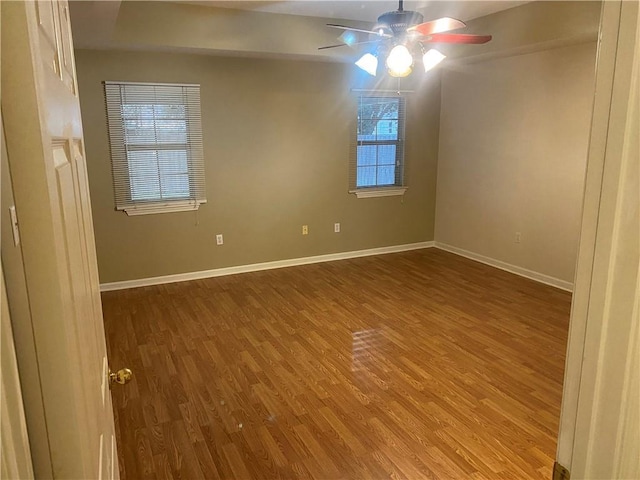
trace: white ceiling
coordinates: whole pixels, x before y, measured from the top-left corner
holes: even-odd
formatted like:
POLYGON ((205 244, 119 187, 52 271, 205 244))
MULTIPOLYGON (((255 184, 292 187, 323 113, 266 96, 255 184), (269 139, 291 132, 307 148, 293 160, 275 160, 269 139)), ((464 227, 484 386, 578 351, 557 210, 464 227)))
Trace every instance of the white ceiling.
MULTIPOLYGON (((362 21, 374 23, 379 15, 388 11, 396 10, 398 6, 397 0, 366 0, 362 1, 342 0, 323 1, 311 0, 281 1, 255 1, 233 0, 217 1, 189 0, 180 2, 197 5, 202 7, 223 8, 252 12, 270 13, 276 15, 290 15, 306 17, 320 17, 342 21, 362 21)), ((109 48, 114 46, 113 37, 121 5, 134 0, 71 0, 70 12, 75 46, 79 48, 109 48)), ((497 0, 487 1, 477 0, 465 1, 459 0, 439 1, 409 0, 404 3, 404 10, 415 10, 423 14, 426 20, 449 16, 465 21, 527 3, 529 1, 497 0)))
MULTIPOLYGON (((392 0, 366 0, 362 1, 344 0, 323 1, 311 0, 285 1, 258 1, 228 0, 226 1, 187 1, 186 3, 208 6, 284 14, 375 22, 380 14, 398 9, 398 1, 392 0)), ((480 0, 418 1, 404 1, 404 9, 417 11, 423 14, 426 20, 438 18, 444 16, 451 16, 465 21, 523 4, 528 1, 499 0, 485 1, 480 0)))

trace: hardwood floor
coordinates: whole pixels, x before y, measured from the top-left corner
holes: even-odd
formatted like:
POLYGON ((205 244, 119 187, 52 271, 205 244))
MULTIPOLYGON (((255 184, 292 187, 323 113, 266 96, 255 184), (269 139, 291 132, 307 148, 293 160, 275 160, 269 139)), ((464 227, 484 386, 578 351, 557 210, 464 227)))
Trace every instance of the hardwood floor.
POLYGON ((555 455, 570 304, 568 293, 435 249, 416 251, 105 293, 103 303, 111 366, 117 368, 128 366, 135 372, 132 383, 113 389, 121 473, 124 479, 268 478, 549 479, 555 455))

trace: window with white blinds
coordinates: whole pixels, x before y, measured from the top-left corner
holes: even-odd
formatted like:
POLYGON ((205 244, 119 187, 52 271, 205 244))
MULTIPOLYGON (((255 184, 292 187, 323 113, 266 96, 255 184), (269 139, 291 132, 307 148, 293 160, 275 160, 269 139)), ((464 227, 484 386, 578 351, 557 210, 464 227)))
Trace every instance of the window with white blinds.
POLYGON ((199 85, 159 84, 118 82, 104 82, 112 163, 116 209, 125 211, 130 215, 167 212, 198 209, 201 203, 206 203, 199 85))
POLYGON ((406 190, 405 177, 404 144, 405 120, 405 98, 401 96, 382 95, 368 96, 358 96, 357 117, 357 125, 350 163, 350 192, 362 197, 397 195, 403 194, 406 190))

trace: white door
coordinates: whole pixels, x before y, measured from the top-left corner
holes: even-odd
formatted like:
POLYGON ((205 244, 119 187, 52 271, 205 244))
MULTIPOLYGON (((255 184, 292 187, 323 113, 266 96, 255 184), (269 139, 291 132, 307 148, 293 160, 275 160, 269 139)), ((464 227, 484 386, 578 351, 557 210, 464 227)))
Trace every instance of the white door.
POLYGON ((49 461, 55 478, 111 479, 119 478, 105 343, 81 122, 67 1, 47 0, 34 2, 1 2, 2 38, 2 108, 9 160, 22 246, 25 275, 29 298, 47 428, 49 450, 47 459, 34 459, 34 462, 49 461))

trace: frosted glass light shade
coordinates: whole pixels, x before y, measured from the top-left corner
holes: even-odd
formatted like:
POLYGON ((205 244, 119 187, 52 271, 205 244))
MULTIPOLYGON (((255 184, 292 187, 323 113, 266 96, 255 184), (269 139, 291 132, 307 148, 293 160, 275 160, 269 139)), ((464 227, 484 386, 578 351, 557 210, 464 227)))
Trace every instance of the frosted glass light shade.
POLYGON ((392 48, 386 60, 386 64, 389 74, 394 77, 404 77, 408 75, 412 72, 413 62, 413 57, 405 45, 397 45, 392 48))
POLYGON ((433 49, 428 50, 423 56, 423 62, 425 73, 434 67, 447 57, 437 50, 433 49))
POLYGON ((377 67, 378 65, 378 61, 377 57, 370 53, 365 53, 359 60, 355 62, 355 65, 371 75, 376 76, 377 67))

